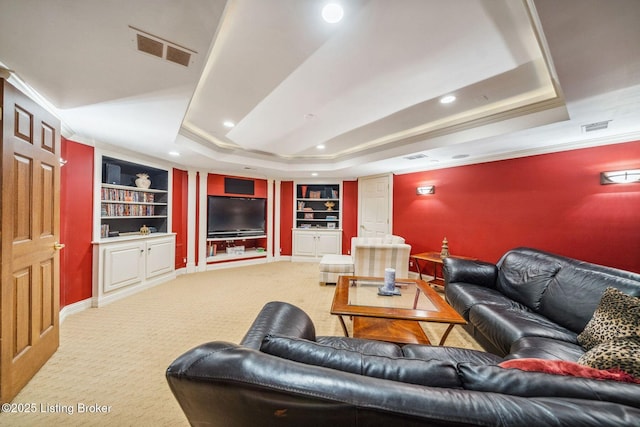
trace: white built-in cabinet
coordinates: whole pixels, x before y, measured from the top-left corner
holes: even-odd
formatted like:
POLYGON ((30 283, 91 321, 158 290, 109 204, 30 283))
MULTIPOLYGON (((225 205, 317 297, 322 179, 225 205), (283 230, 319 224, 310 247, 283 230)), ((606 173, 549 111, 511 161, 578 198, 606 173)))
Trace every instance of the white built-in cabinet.
POLYGON ((97 307, 175 277, 175 236, 166 234, 141 238, 131 237, 116 238, 106 241, 94 243, 94 271, 92 306, 97 307))
POLYGON ((315 260, 326 254, 342 254, 342 240, 341 217, 342 208, 341 183, 308 182, 295 184, 295 192, 294 221, 292 233, 293 246, 292 251, 294 260, 315 260))
POLYGON ((341 230, 325 230, 315 229, 310 230, 302 229, 293 229, 293 255, 299 257, 306 257, 319 258, 326 254, 341 254, 341 230))
POLYGON ((166 232, 171 229, 170 223, 171 175, 168 168, 123 160, 96 152, 94 226, 92 306, 97 307, 166 281, 175 278, 175 234, 166 232), (150 186, 139 187, 135 180, 143 174, 151 179, 150 186))

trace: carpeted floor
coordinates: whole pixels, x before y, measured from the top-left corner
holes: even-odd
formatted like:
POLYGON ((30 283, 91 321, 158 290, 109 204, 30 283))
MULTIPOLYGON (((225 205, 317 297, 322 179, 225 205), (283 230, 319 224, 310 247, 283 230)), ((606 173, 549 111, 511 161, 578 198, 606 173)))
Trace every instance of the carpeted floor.
MULTIPOLYGON (((175 280, 144 291, 99 309, 91 309, 69 316, 61 326, 61 343, 57 352, 13 401, 24 413, 0 413, 0 426, 189 426, 187 421, 169 389, 164 374, 167 367, 176 357, 198 344, 219 340, 237 343, 242 338, 258 312, 266 302, 277 300, 289 302, 305 310, 314 321, 318 335, 343 335, 338 318, 329 314, 335 286, 318 286, 318 264, 312 263, 275 262, 266 264, 218 270, 181 276, 175 280)), ((463 329, 455 326, 446 345, 481 349, 463 329)), ((427 335, 437 342, 446 325, 424 324, 427 335)))

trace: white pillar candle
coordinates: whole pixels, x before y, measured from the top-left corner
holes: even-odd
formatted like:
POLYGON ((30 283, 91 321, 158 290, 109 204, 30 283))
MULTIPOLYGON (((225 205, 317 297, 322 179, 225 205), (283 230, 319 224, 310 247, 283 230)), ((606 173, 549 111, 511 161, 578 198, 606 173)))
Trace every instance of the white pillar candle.
POLYGON ((396 273, 394 268, 386 268, 384 277, 385 289, 390 291, 395 289, 395 273, 396 273))

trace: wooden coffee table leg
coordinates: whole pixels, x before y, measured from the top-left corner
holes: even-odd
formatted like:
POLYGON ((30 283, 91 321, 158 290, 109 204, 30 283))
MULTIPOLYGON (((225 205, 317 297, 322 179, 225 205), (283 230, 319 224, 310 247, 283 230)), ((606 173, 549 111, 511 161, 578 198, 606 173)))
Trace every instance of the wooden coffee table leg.
POLYGON ((440 341, 439 346, 441 346, 443 345, 452 329, 455 325, 453 324, 449 324, 449 325, 445 331, 440 341))
POLYGON ((421 292, 420 288, 416 287, 416 292, 413 305, 413 309, 416 309, 419 297, 421 292))
POLYGON ((345 323, 342 316, 340 315, 338 316, 343 330, 345 337, 349 337, 349 334, 345 323))

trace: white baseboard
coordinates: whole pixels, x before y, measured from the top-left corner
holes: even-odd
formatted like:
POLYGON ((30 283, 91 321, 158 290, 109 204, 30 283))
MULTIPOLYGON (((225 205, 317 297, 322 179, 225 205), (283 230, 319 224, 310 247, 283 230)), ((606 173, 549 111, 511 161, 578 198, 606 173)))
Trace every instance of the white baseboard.
POLYGON ((65 320, 67 316, 83 311, 89 308, 91 308, 92 304, 92 300, 93 299, 89 298, 69 305, 64 306, 60 311, 59 316, 59 323, 61 324, 65 320))

